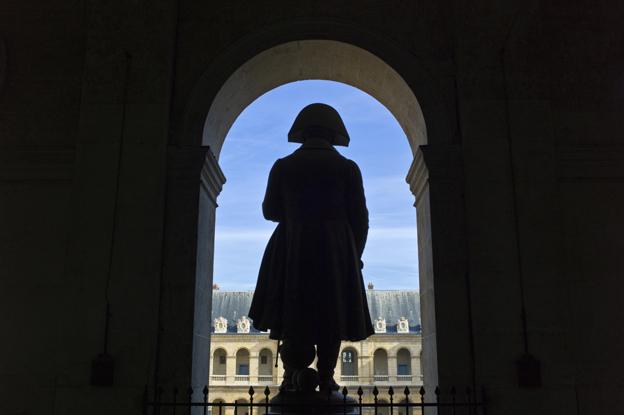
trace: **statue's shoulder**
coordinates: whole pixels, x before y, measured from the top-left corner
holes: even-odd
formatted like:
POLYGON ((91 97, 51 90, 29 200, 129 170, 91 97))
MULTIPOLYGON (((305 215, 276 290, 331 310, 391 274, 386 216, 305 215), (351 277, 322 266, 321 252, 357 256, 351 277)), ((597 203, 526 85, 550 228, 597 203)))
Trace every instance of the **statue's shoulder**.
POLYGON ((357 170, 359 171, 359 167, 357 163, 349 158, 343 157, 345 161, 345 163, 350 169, 357 170))

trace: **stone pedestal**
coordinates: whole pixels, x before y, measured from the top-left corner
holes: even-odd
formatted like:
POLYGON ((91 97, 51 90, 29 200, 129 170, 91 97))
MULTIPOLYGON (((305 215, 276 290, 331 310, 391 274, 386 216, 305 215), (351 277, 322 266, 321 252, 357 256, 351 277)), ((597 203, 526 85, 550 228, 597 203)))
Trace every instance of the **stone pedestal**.
POLYGON ((355 399, 348 397, 345 399, 343 395, 338 392, 334 392, 327 394, 315 391, 309 392, 288 391, 281 392, 274 398, 270 402, 271 405, 269 414, 275 415, 288 414, 294 415, 305 414, 317 414, 321 415, 338 414, 343 414, 348 415, 358 413, 355 404, 357 403, 355 399))

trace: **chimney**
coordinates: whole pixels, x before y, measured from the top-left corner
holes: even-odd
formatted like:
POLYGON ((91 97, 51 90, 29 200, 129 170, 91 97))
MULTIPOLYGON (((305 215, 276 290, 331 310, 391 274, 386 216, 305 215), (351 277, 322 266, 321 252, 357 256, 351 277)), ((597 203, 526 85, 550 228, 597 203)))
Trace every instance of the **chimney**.
POLYGON ((374 286, 372 282, 369 282, 367 286, 369 290, 373 290, 374 288, 374 286))

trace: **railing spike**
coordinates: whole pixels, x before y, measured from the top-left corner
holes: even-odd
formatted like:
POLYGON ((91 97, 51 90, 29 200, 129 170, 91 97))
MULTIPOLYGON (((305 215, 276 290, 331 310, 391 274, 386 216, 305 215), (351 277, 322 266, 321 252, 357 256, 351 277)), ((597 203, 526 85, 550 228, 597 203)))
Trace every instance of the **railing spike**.
MULTIPOLYGON (((455 415, 458 409, 466 408, 472 414, 480 408, 485 412, 487 399, 484 387, 475 388, 465 387, 465 402, 460 396, 457 400, 458 389, 461 395, 462 388, 450 387, 448 399, 446 394, 439 386, 435 387, 434 392, 429 395, 435 394, 435 402, 425 402, 424 397, 426 393, 424 386, 419 387, 420 402, 416 399, 409 400, 410 390, 408 386, 403 389, 404 396, 394 401, 394 396, 397 392, 393 386, 388 386, 387 392, 389 396, 389 402, 380 402, 379 395, 382 391, 379 386, 373 385, 374 404, 363 404, 362 399, 364 391, 362 386, 358 386, 357 391, 359 398, 358 402, 349 402, 347 398, 349 392, 346 386, 340 391, 343 396, 342 404, 344 414, 347 407, 359 408, 360 414, 364 405, 374 407, 376 412, 379 408, 389 408, 392 415, 394 406, 409 413, 409 408, 420 408, 422 412, 425 407, 434 407, 439 409, 443 406, 448 407, 448 415, 455 415)), ((163 407, 171 407, 169 415, 176 415, 176 407, 190 410, 196 406, 203 410, 203 414, 207 415, 211 406, 219 408, 219 413, 223 414, 223 409, 233 407, 236 414, 240 409, 249 407, 249 414, 254 415, 254 408, 264 407, 267 414, 270 408, 269 397, 272 391, 267 385, 264 389, 265 400, 254 404, 254 396, 256 392, 253 386, 249 385, 249 401, 244 403, 235 401, 231 404, 223 402, 208 403, 209 388, 205 384, 201 391, 203 395, 203 401, 192 401, 194 391, 192 387, 184 388, 172 387, 173 397, 171 402, 164 396, 169 394, 162 386, 155 385, 154 389, 155 396, 153 400, 149 400, 149 387, 144 390, 143 399, 143 415, 147 414, 149 408, 153 408, 154 413, 159 413, 163 407), (178 393, 183 395, 178 399, 178 393), (188 396, 184 397, 185 390, 188 396)), ((259 408, 258 414, 263 411, 259 408)))

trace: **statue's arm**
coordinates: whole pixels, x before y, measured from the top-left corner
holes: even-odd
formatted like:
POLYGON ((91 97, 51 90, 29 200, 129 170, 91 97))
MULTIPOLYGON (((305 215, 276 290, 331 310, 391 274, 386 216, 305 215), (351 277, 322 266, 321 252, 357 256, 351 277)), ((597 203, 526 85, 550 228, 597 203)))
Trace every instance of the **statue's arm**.
POLYGON ((277 222, 281 221, 283 217, 280 189, 280 175, 281 177, 280 168, 280 160, 278 159, 274 164, 270 172, 264 199, 262 204, 263 214, 265 219, 277 222))
POLYGON ((355 162, 351 162, 351 178, 348 189, 348 199, 349 219, 355 239, 356 248, 361 260, 366 242, 369 227, 368 212, 366 205, 362 176, 359 168, 355 162))

